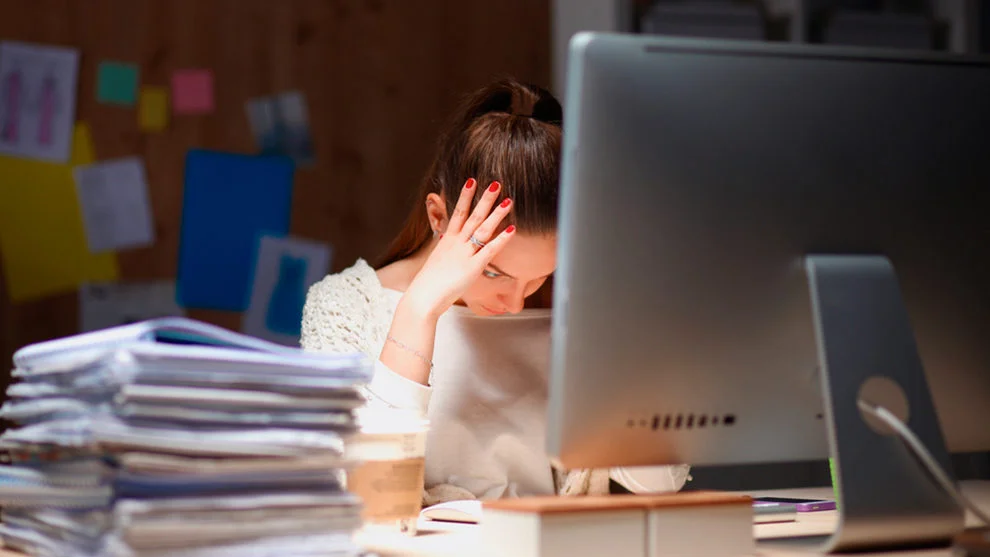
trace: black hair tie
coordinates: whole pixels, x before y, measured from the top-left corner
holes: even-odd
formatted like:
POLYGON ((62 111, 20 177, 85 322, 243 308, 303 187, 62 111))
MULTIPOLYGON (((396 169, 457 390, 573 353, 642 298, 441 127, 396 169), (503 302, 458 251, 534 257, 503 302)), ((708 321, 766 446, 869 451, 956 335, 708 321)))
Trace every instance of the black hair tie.
POLYGON ((499 90, 494 93, 479 106, 476 109, 474 116, 476 118, 488 113, 497 112, 502 112, 511 113, 513 94, 511 90, 499 90))
POLYGON ((534 105, 531 116, 530 117, 539 121, 560 126, 562 122, 562 109, 559 103, 553 97, 547 96, 542 96, 534 105))
POLYGON ((562 109, 558 101, 545 89, 531 85, 530 88, 538 93, 539 97, 529 115, 514 113, 512 109, 513 101, 513 92, 509 90, 500 90, 495 92, 480 105, 476 108, 474 116, 476 118, 488 113, 501 112, 517 116, 531 118, 545 123, 560 126, 562 122, 562 109))

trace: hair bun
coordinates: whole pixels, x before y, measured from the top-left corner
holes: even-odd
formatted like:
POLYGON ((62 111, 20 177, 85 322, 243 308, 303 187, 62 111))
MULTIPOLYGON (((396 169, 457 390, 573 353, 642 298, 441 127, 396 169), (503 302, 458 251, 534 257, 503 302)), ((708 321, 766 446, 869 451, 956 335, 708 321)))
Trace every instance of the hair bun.
POLYGON ((498 88, 490 93, 483 101, 478 104, 474 112, 472 119, 477 118, 489 113, 498 112, 512 113, 513 99, 514 95, 512 90, 507 88, 498 88))
POLYGON ((550 92, 540 87, 530 84, 522 85, 528 89, 529 96, 537 97, 535 102, 524 97, 517 88, 500 82, 482 101, 476 105, 471 118, 472 120, 490 113, 500 112, 520 117, 532 118, 542 122, 558 125, 562 122, 562 109, 559 103, 550 92), (527 106, 529 102, 533 103, 531 107, 527 106))
POLYGON ((562 122, 562 108, 555 98, 548 94, 544 95, 542 93, 540 98, 534 105, 530 117, 542 122, 560 125, 562 122))

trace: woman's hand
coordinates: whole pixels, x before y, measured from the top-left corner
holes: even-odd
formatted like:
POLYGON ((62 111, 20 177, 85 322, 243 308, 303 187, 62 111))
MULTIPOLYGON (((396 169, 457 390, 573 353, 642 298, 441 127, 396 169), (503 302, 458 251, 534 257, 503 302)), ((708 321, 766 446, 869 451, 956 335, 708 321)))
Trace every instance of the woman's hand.
POLYGON ((516 227, 510 226, 499 234, 493 235, 511 208, 512 202, 508 198, 493 209, 494 202, 498 197, 501 186, 498 182, 493 182, 482 195, 472 212, 471 205, 477 185, 475 179, 469 179, 462 189, 446 230, 423 266, 406 291, 405 300, 425 316, 437 318, 459 299, 512 237, 516 227), (482 245, 472 242, 472 238, 482 245))
POLYGON ((508 198, 492 210, 501 185, 495 182, 484 192, 472 212, 471 205, 475 192, 476 181, 470 178, 463 188, 447 227, 421 269, 411 283, 397 306, 389 332, 379 358, 387 367, 406 378, 424 385, 429 383, 437 321, 442 313, 458 300, 511 238, 515 231, 514 226, 510 226, 493 238, 495 231, 512 206, 508 198))

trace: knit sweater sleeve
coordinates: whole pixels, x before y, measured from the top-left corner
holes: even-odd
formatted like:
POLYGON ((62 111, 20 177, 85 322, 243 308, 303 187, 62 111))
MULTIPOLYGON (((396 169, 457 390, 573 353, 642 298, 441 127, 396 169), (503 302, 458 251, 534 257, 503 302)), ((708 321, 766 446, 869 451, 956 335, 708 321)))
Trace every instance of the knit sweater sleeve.
POLYGON ((329 275, 309 288, 303 310, 301 330, 301 345, 304 350, 330 352, 362 352, 374 357, 371 353, 375 339, 376 325, 375 320, 381 318, 376 310, 375 287, 382 288, 371 281, 375 278, 372 270, 370 278, 362 267, 368 267, 360 261, 356 265, 336 274, 329 275))
POLYGON ((393 408, 416 411, 425 416, 432 391, 429 387, 405 378, 378 360, 392 317, 392 312, 386 307, 383 290, 373 270, 363 260, 359 260, 355 265, 339 273, 327 276, 309 288, 303 310, 300 342, 303 349, 318 352, 362 352, 375 361, 374 375, 367 389, 369 406, 382 405, 393 408))

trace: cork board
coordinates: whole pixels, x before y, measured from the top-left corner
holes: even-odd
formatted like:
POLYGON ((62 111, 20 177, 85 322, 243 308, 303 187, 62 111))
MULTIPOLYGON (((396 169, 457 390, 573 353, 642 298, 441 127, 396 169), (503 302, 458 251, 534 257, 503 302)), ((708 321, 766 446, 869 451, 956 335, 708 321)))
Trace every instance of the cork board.
MULTIPOLYGON (((77 118, 91 126, 98 160, 129 156, 142 156, 147 170, 156 239, 155 245, 118 254, 122 280, 174 279, 176 272, 185 152, 194 147, 251 154, 255 150, 243 104, 249 99, 289 90, 301 90, 307 99, 316 157, 316 166, 296 171, 292 208, 291 235, 330 243, 334 248, 333 271, 349 266, 357 257, 375 258, 399 228, 415 188, 430 159, 439 126, 461 94, 504 74, 548 86, 550 79, 550 1, 521 0, 490 2, 364 0, 0 0, 0 39, 75 47, 81 52, 77 118), (145 133, 139 129, 137 109, 96 103, 96 68, 103 59, 139 64, 141 85, 168 86, 174 69, 211 68, 215 76, 215 112, 202 116, 173 116, 163 133, 145 133)), ((21 304, 12 304, 0 280, 0 354, 8 363, 14 349, 29 343, 78 332, 77 294, 71 292, 21 304)), ((242 314, 191 309, 189 316, 238 330, 242 314)))

